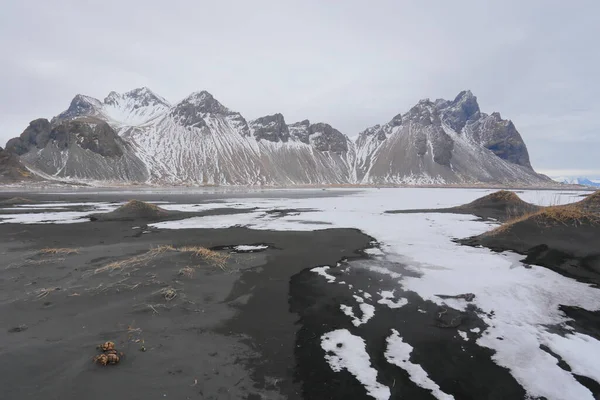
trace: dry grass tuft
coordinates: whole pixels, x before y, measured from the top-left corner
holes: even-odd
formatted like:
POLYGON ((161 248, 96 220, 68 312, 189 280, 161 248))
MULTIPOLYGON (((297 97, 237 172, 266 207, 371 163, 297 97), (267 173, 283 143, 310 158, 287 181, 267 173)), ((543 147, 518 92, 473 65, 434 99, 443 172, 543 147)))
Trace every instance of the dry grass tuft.
POLYGON ((600 213, 582 206, 581 202, 577 203, 559 206, 553 206, 545 207, 538 211, 525 214, 511 219, 500 226, 486 233, 485 235, 495 235, 506 232, 513 228, 515 224, 526 221, 531 221, 542 227, 549 227, 558 225, 569 226, 579 226, 587 224, 592 225, 600 224, 600 213))
POLYGON ((211 264, 220 268, 224 270, 229 259, 229 255, 225 253, 220 253, 203 247, 195 246, 186 246, 175 250, 186 253, 190 253, 195 256, 201 258, 211 264))
POLYGON ((79 250, 78 249, 68 248, 44 248, 39 251, 39 254, 48 255, 63 255, 78 254, 79 250))
POLYGON ((176 248, 171 245, 162 245, 157 247, 152 248, 145 253, 122 260, 116 261, 95 269, 94 274, 105 272, 111 272, 118 269, 123 270, 129 268, 136 267, 147 263, 157 257, 168 252, 190 253, 193 257, 198 257, 210 264, 224 270, 230 255, 221 253, 202 247, 196 246, 185 246, 180 248, 176 248))
POLYGON ((167 287, 162 289, 157 293, 159 293, 164 297, 166 301, 170 301, 176 298, 177 296, 177 292, 174 288, 170 287, 167 287))
POLYGON ((187 266, 188 267, 181 268, 178 273, 180 276, 184 276, 188 278, 193 278, 194 272, 195 272, 194 268, 187 266))
POLYGON ((56 287, 52 288, 41 288, 35 291, 36 297, 36 298, 40 299, 45 297, 49 295, 51 293, 55 291, 60 290, 60 288, 56 287))

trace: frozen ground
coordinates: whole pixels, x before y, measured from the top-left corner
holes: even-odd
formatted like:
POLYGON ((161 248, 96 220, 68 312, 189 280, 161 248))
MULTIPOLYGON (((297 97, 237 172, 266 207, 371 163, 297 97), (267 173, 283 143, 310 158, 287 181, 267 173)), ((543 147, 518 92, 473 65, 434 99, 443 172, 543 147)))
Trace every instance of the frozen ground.
MULTIPOLYGON (((288 230, 307 231, 341 227, 359 229, 377 240, 379 251, 370 250, 369 254, 372 258, 403 263, 412 272, 409 277, 379 265, 370 270, 395 280, 399 290, 415 292, 423 299, 464 311, 468 303, 462 299, 442 299, 436 294, 455 295, 470 293, 475 295, 473 302, 480 310, 479 316, 488 327, 481 332, 474 330, 460 333, 465 340, 476 340, 477 345, 495 350, 493 358, 498 365, 506 367, 532 398, 544 397, 550 400, 595 399, 590 390, 578 382, 571 373, 559 367, 559 359, 539 347, 543 344, 569 364, 573 372, 596 381, 600 381, 600 363, 592 354, 600 354, 600 342, 584 333, 573 332, 560 336, 558 326, 564 331, 572 331, 558 305, 576 306, 591 311, 600 310, 600 290, 537 266, 525 267, 520 261, 520 256, 510 253, 494 253, 486 249, 461 246, 453 242, 452 238, 462 238, 482 233, 490 229, 492 224, 467 215, 441 214, 383 214, 388 210, 445 208, 467 203, 493 191, 474 189, 421 189, 404 188, 352 190, 345 196, 336 196, 344 190, 330 190, 332 196, 282 198, 277 191, 260 198, 239 198, 196 204, 166 204, 161 206, 171 210, 196 211, 228 207, 257 209, 253 212, 231 215, 216 215, 152 224, 159 229, 212 228, 243 226, 259 230, 288 230), (272 210, 287 210, 274 214, 272 210)), ((334 371, 345 369, 354 375, 375 399, 389 398, 389 389, 377 381, 377 372, 371 365, 368 354, 364 351, 364 339, 343 331, 333 331, 323 339, 323 348, 334 352, 327 359, 334 371), (348 342, 337 348, 335 340, 348 342)), ((410 361, 411 344, 404 341, 397 331, 389 330, 387 357, 389 362, 405 370, 414 382, 429 390, 437 398, 453 398, 440 390, 422 367, 410 361)), ((389 290, 381 290, 372 297, 357 293, 354 304, 341 304, 341 311, 358 326, 366 326, 380 307, 399 308, 407 305, 408 301, 389 290)), ((47 214, 0 214, 0 223, 76 222, 82 217, 99 209, 107 211, 116 206, 103 203, 96 204, 91 212, 72 212, 64 204, 52 203, 47 214)), ((537 191, 517 191, 524 201, 542 205, 563 204, 579 200, 579 192, 537 191)), ((345 284, 344 280, 334 277, 331 272, 336 266, 311 269, 330 284, 345 284)))

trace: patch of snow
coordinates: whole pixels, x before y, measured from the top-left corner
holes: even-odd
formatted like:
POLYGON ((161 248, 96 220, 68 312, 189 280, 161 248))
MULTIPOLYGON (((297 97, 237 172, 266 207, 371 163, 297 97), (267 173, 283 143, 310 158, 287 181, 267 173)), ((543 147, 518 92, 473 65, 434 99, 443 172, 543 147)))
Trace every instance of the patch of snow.
POLYGON ((468 341, 469 341, 468 334, 466 332, 459 330, 458 329, 458 334, 460 335, 463 340, 468 341))
POLYGON ((393 309, 402 307, 409 303, 406 298, 400 298, 396 301, 393 301, 394 295, 395 290, 387 291, 383 290, 378 293, 381 298, 377 303, 387 305, 388 307, 393 309))
POLYGON ((592 337, 580 333, 568 334, 564 336, 548 333, 544 334, 544 342, 551 350, 562 358, 571 368, 573 373, 590 378, 600 383, 600 363, 597 358, 600 353, 600 342, 592 337))
POLYGON ((403 341, 396 330, 392 330, 392 335, 386 338, 387 348, 384 354, 388 362, 397 366, 406 371, 409 375, 410 380, 419 386, 425 389, 430 390, 432 395, 439 400, 454 400, 454 397, 443 392, 437 384, 429 378, 427 373, 420 365, 410 362, 410 357, 413 347, 403 341))
POLYGON ((351 306, 344 305, 340 305, 340 308, 344 314, 352 318, 352 323, 357 327, 368 322, 375 314, 375 307, 371 305, 364 303, 359 303, 359 307, 362 313, 362 317, 360 318, 356 317, 351 306))
POLYGON ((250 251, 258 251, 267 249, 270 246, 266 245, 238 245, 233 247, 234 250, 239 251, 249 252, 250 251))
POLYGON ((377 370, 371 367, 370 358, 366 350, 366 346, 365 342, 361 337, 353 335, 346 329, 340 329, 324 334, 321 338, 321 347, 326 353, 325 358, 331 368, 335 372, 339 372, 345 369, 353 375, 363 385, 370 396, 378 400, 388 400, 391 395, 389 388, 377 381, 377 370))
POLYGON ((311 271, 316 273, 326 278, 328 282, 328 283, 332 283, 336 280, 335 276, 328 274, 329 273, 325 272, 331 268, 327 266, 324 266, 320 267, 316 267, 311 269, 311 271))
POLYGON ((482 330, 479 328, 473 328, 469 330, 474 333, 478 333, 482 330))

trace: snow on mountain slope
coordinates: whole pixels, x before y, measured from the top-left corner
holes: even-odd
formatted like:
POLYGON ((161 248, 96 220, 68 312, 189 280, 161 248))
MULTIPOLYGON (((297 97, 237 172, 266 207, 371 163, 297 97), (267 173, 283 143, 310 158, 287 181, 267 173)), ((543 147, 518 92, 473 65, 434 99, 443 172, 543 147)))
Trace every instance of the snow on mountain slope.
POLYGON ((526 147, 511 121, 503 121, 498 113, 488 115, 480 112, 475 96, 466 91, 460 93, 453 102, 439 99, 434 102, 422 100, 404 115, 397 115, 387 124, 377 125, 362 132, 357 140, 357 159, 356 164, 357 180, 362 183, 435 184, 467 183, 536 184, 546 183, 548 179, 535 173, 531 167, 526 147))
POLYGON ((423 100, 404 115, 398 114, 387 124, 377 125, 362 132, 355 143, 330 125, 306 120, 288 125, 282 114, 273 114, 249 122, 239 113, 227 108, 206 91, 195 92, 173 106, 145 87, 120 94, 112 92, 102 101, 83 95, 76 95, 68 109, 50 121, 43 119, 33 121, 20 136, 7 142, 7 150, 20 156, 24 165, 45 175, 82 180, 125 181, 165 184, 260 185, 330 184, 362 183, 373 184, 430 184, 469 183, 542 184, 547 179, 535 173, 530 165, 526 147, 511 121, 502 120, 498 113, 490 115, 481 113, 475 97, 469 92, 461 92, 454 101, 440 100, 423 100))
POLYGON ((79 95, 75 96, 67 110, 56 117, 55 120, 63 119, 73 119, 85 116, 93 116, 104 120, 110 123, 113 127, 139 125, 151 120, 167 112, 171 105, 163 98, 155 94, 150 89, 143 87, 121 94, 112 91, 102 102, 89 96, 79 95))
POLYGON ((567 184, 572 184, 588 186, 593 187, 600 187, 600 179, 584 177, 568 177, 562 176, 564 177, 551 177, 554 181, 567 184))
POLYGON ((146 181, 148 177, 147 169, 142 161, 138 158, 129 144, 122 140, 108 123, 95 117, 84 117, 76 119, 57 120, 52 123, 43 119, 33 121, 20 137, 11 139, 7 145, 13 153, 20 155, 21 162, 34 171, 40 171, 41 175, 59 178, 71 178, 75 180, 128 181, 146 181))

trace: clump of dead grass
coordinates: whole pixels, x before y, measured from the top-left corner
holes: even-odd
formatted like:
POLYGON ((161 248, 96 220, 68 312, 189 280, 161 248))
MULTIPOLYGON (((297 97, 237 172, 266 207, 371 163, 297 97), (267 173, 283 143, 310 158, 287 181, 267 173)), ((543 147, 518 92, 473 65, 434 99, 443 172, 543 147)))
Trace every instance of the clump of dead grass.
POLYGON ((194 273, 195 271, 193 267, 187 266, 188 267, 181 268, 178 273, 180 276, 184 276, 188 278, 193 278, 194 273))
POLYGON ((169 252, 187 253, 223 270, 226 268, 227 262, 229 255, 221 253, 199 246, 186 246, 178 248, 171 245, 162 245, 150 249, 145 253, 122 260, 116 261, 95 269, 94 273, 109 272, 116 270, 122 270, 143 265, 149 262, 159 256, 169 252))
POLYGON ((595 225, 600 224, 600 213, 594 210, 582 206, 580 201, 579 203, 557 206, 553 206, 545 207, 537 211, 528 213, 512 218, 500 226, 484 234, 491 236, 510 231, 516 224, 526 221, 532 221, 537 225, 545 228, 560 225, 569 226, 595 225))
POLYGON ((190 253, 194 256, 199 257, 210 264, 218 267, 224 270, 229 259, 229 255, 225 253, 220 253, 216 251, 203 247, 197 246, 185 246, 175 250, 186 253, 190 253))
POLYGON ((70 248, 44 248, 39 251, 39 254, 46 255, 65 255, 78 254, 79 250, 78 249, 70 248))

